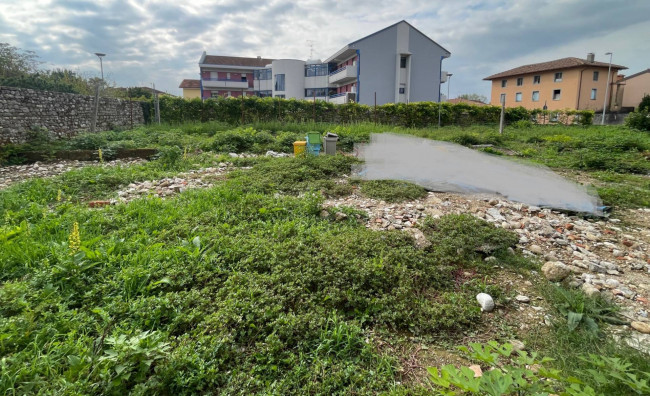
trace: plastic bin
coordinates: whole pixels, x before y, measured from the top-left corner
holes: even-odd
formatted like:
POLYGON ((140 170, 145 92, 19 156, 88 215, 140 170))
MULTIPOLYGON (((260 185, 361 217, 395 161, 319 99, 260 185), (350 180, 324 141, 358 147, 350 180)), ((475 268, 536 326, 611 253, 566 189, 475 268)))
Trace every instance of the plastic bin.
POLYGON ((322 138, 319 132, 307 132, 306 138, 307 144, 322 144, 322 138))
POLYGON ((336 155, 336 143, 338 140, 338 135, 330 132, 328 132, 323 139, 324 141, 324 151, 326 155, 336 155))
POLYGON ((305 141, 295 141, 293 144, 294 150, 294 154, 295 156, 304 155, 305 153, 307 142, 305 141))
POLYGON ((312 144, 308 143, 307 146, 307 153, 311 155, 316 155, 317 157, 320 153, 321 148, 321 144, 312 144))

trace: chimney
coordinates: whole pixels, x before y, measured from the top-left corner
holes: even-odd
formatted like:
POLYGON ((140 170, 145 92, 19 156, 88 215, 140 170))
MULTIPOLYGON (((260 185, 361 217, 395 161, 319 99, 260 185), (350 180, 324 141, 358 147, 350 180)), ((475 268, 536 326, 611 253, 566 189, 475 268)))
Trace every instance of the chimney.
POLYGON ((593 63, 595 61, 595 57, 594 53, 588 53, 587 56, 587 60, 589 63, 593 63))
POLYGON ((257 56, 257 59, 260 60, 261 60, 261 56, 257 56))

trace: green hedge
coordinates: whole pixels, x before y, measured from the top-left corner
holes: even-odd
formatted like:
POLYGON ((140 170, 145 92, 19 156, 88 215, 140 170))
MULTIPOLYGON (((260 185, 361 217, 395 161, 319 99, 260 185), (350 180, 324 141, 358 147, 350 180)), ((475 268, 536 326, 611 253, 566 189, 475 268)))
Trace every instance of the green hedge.
MULTIPOLYGON (((338 123, 371 122, 409 127, 424 127, 438 124, 439 113, 438 109, 440 105, 440 119, 442 125, 494 124, 499 122, 500 106, 475 106, 462 103, 457 104, 429 102, 400 103, 396 104, 390 103, 375 107, 354 103, 338 105, 322 101, 251 97, 229 98, 193 99, 189 100, 175 97, 160 97, 161 121, 173 124, 192 122, 220 121, 235 124, 272 121, 295 122, 304 122, 308 121, 338 123)), ((533 120, 541 114, 542 110, 528 110, 522 107, 506 108, 505 120, 508 124, 523 120, 533 120)), ((564 110, 559 117, 560 121, 579 119, 581 124, 590 124, 593 117, 593 111, 582 111, 564 110)), ((144 102, 145 113, 154 115, 153 106, 151 102, 144 102)))

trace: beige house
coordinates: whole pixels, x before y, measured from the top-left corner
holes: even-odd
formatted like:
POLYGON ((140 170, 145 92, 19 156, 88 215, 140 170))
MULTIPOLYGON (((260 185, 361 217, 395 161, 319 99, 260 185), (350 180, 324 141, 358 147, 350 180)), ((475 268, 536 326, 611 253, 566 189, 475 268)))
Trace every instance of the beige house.
POLYGON ((618 102, 623 110, 631 110, 637 107, 645 95, 650 95, 650 69, 647 69, 638 73, 619 79, 616 84, 616 97, 614 100, 618 102))
POLYGON ((183 98, 188 99, 201 98, 201 89, 200 80, 196 79, 197 80, 191 79, 184 79, 178 87, 183 89, 183 98))
MULTIPOLYGON (((516 107, 520 106, 530 109, 541 109, 546 105, 549 110, 572 109, 602 111, 608 78, 609 63, 594 61, 594 54, 589 54, 586 59, 570 57, 547 62, 525 65, 484 78, 484 80, 492 81, 491 98, 491 104, 498 105, 504 101, 506 107, 516 107)), ((627 68, 623 66, 612 64, 611 68, 610 85, 616 84, 618 71, 627 68)), ((614 110, 614 104, 608 98, 608 107, 614 110)), ((612 96, 611 86, 608 94, 612 96)))

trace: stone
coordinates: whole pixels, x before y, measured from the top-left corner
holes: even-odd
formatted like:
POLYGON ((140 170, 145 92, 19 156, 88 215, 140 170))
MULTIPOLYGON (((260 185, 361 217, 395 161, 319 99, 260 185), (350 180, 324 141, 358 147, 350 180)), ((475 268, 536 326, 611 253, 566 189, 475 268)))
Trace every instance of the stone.
POLYGON ((571 270, 567 266, 561 262, 557 261, 550 261, 545 263, 542 267, 542 272, 547 279, 551 281, 562 281, 571 274, 571 270))
POLYGON ((530 302, 530 298, 528 296, 522 295, 517 295, 515 298, 516 301, 523 303, 528 303, 530 302))
POLYGON ((650 324, 638 321, 635 321, 631 322, 631 327, 641 333, 646 334, 650 334, 650 324))
POLYGON ((321 210, 320 215, 321 218, 325 218, 329 217, 330 213, 326 210, 321 210))
POLYGON ((601 292, 597 289, 594 285, 588 283, 584 283, 581 288, 583 292, 584 293, 589 297, 593 297, 601 292))
POLYGON ((415 241, 415 246, 420 249, 424 249, 432 244, 426 237, 422 231, 416 228, 408 228, 404 229, 404 231, 412 235, 415 241))
POLYGON ((424 205, 420 204, 417 204, 416 207, 417 210, 420 211, 424 211, 425 209, 424 205))
POLYGON ((348 217, 345 213, 341 212, 336 212, 334 216, 336 221, 341 221, 347 219, 348 217))
POLYGON ((506 341, 513 346, 513 350, 514 352, 523 351, 525 348, 525 344, 521 341, 515 339, 511 339, 511 340, 506 341))
POLYGON ((481 311, 486 312, 490 312, 494 310, 495 306, 495 304, 491 296, 485 293, 479 293, 476 297, 476 298, 479 303, 481 307, 481 311))
POLYGON ((474 372, 474 378, 477 378, 482 377, 483 372, 482 371, 481 367, 478 365, 470 365, 468 368, 474 372))
POLYGON ((528 249, 533 253, 539 255, 543 254, 544 251, 543 250, 539 245, 534 244, 530 246, 529 247, 528 249))

